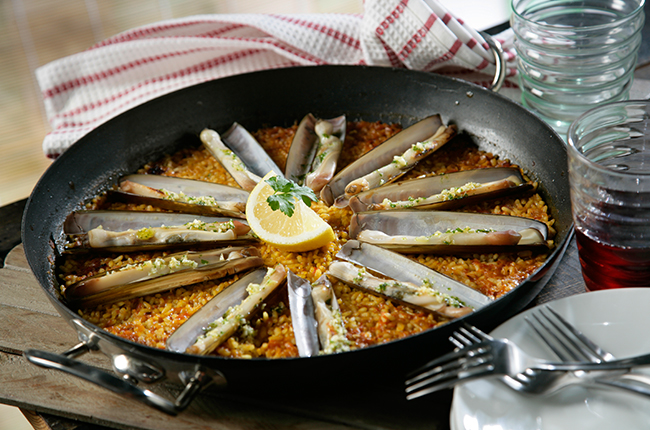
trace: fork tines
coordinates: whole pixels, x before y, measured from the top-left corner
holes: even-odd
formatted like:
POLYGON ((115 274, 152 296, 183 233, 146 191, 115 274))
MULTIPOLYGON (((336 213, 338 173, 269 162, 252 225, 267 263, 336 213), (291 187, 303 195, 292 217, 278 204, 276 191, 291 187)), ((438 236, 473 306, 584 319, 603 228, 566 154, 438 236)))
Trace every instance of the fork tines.
POLYGON ((407 399, 411 400, 436 391, 451 387, 462 380, 470 379, 491 370, 493 366, 492 359, 492 346, 483 342, 474 345, 453 351, 429 362, 409 375, 405 383, 406 387, 407 399))
POLYGON ((541 308, 535 313, 531 313, 532 319, 525 318, 526 321, 542 340, 554 351, 557 356, 566 361, 578 361, 585 360, 595 362, 600 362, 615 359, 612 355, 605 351, 595 344, 581 332, 567 321, 559 314, 548 306, 547 308, 541 308))

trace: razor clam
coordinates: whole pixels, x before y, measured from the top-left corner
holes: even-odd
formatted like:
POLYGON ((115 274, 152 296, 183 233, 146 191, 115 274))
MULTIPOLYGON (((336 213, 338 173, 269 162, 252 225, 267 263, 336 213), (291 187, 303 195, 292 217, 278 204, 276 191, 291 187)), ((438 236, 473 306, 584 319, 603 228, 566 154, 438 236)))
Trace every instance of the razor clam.
POLYGON ((414 284, 420 286, 425 284, 450 300, 446 304, 451 308, 445 309, 445 313, 453 314, 451 307, 456 307, 460 303, 467 307, 477 310, 493 301, 491 298, 474 289, 435 271, 409 258, 395 252, 355 240, 349 240, 339 251, 336 255, 337 258, 362 266, 387 277, 401 282, 414 284))
POLYGON ((268 172, 273 171, 276 176, 283 176, 281 170, 257 141, 245 128, 235 121, 232 126, 225 132, 221 136, 226 145, 233 151, 250 170, 251 172, 260 177, 264 177, 268 172))
POLYGON ((406 209, 448 209, 490 198, 495 198, 519 192, 523 193, 534 189, 535 185, 526 181, 518 168, 514 167, 500 167, 462 171, 398 182, 360 193, 351 198, 349 204, 353 211, 358 212, 377 210, 406 209))
POLYGON ((316 119, 313 114, 308 113, 301 121, 292 140, 287 156, 285 171, 286 178, 302 186, 309 171, 317 149, 316 143, 318 140, 315 129, 316 119))
POLYGON ((91 248, 118 249, 146 249, 150 245, 190 244, 208 242, 231 242, 251 231, 248 226, 240 222, 232 220, 213 223, 206 223, 196 220, 179 226, 147 227, 136 230, 114 231, 98 228, 88 231, 88 243, 91 248))
POLYGON ((374 293, 386 296, 397 301, 432 311, 450 318, 460 317, 472 312, 471 308, 465 306, 448 295, 431 288, 425 283, 420 286, 408 282, 404 282, 392 279, 381 278, 370 273, 363 267, 358 267, 351 263, 343 261, 334 261, 330 266, 327 273, 344 282, 374 293))
POLYGON ((326 275, 323 275, 314 283, 311 294, 315 310, 315 315, 318 322, 318 337, 324 354, 329 354, 349 351, 351 342, 347 338, 347 330, 344 324, 335 294, 331 284, 326 275))
MULTIPOLYGON (((64 233, 70 235, 85 233, 92 229, 102 226, 106 229, 111 230, 115 230, 138 229, 144 227, 160 227, 166 225, 178 224, 183 224, 197 220, 204 222, 217 222, 231 220, 227 217, 201 216, 190 214, 142 211, 117 211, 95 210, 79 210, 71 213, 66 219, 64 223, 64 233)), ((237 221, 246 224, 245 220, 237 221)))
POLYGON ((132 174, 120 179, 118 190, 112 190, 107 193, 108 199, 127 203, 146 204, 176 212, 209 215, 219 215, 240 218, 244 218, 245 205, 248 197, 248 192, 239 188, 202 181, 158 175, 142 174, 132 174))
POLYGON ((261 179, 261 177, 248 170, 247 167, 237 155, 223 143, 219 135, 216 131, 209 129, 204 129, 200 134, 200 139, 209 151, 224 167, 233 178, 244 190, 251 191, 261 179))
MULTIPOLYGON (((445 127, 439 115, 432 115, 403 130, 371 150, 339 172, 321 191, 321 199, 329 205, 336 203, 337 206, 342 207, 346 206, 351 195, 361 192, 363 187, 353 186, 347 191, 349 185, 354 181, 369 175, 371 180, 376 181, 378 185, 382 179, 376 171, 392 164, 396 156, 400 166, 405 153, 410 150, 409 157, 414 156, 413 161, 418 161, 422 157, 412 147, 420 142, 425 141, 442 132, 442 137, 450 139, 456 131, 456 126, 445 127)), ((401 175, 405 171, 399 167, 394 173, 401 175)), ((397 176, 389 179, 384 177, 384 183, 394 180, 397 176)), ((394 169, 388 166, 386 174, 391 173, 394 169)), ((437 142, 442 144, 444 138, 437 142)))
POLYGON ((314 304, 312 300, 312 287, 310 283, 289 270, 287 277, 287 281, 289 304, 294 335, 298 352, 301 357, 309 357, 318 355, 319 351, 319 339, 317 330, 318 326, 314 313, 314 304))
POLYGON ((426 157, 437 150, 450 140, 456 133, 456 128, 453 124, 448 127, 441 126, 435 134, 424 141, 415 143, 401 155, 395 155, 392 161, 376 170, 354 180, 347 185, 345 189, 345 196, 340 201, 348 200, 353 196, 361 192, 376 188, 393 181, 407 172, 415 166, 417 162, 426 157))
POLYGON ((317 151, 312 164, 311 169, 305 180, 305 185, 310 188, 316 193, 319 193, 322 189, 333 177, 337 167, 339 158, 345 138, 346 126, 346 116, 342 116, 328 120, 319 120, 316 124, 315 129, 319 139, 317 151))
POLYGON ((188 347, 186 352, 194 354, 208 354, 216 348, 225 340, 233 334, 240 326, 264 300, 268 295, 284 281, 287 275, 286 269, 283 265, 279 264, 273 268, 269 268, 264 278, 260 284, 249 284, 247 290, 249 295, 239 304, 228 309, 220 318, 209 324, 208 329, 205 333, 197 338, 195 343, 188 347))
POLYGON ((226 276, 255 267, 263 265, 263 261, 258 250, 253 247, 232 247, 198 252, 187 251, 151 260, 138 264, 128 265, 118 269, 87 278, 66 288, 64 293, 67 300, 74 305, 88 307, 103 303, 108 303, 157 293, 175 288, 226 276))
POLYGON ((207 247, 241 244, 255 241, 254 237, 249 233, 250 229, 245 221, 223 217, 211 217, 172 213, 124 211, 77 211, 68 216, 64 224, 64 232, 69 238, 62 252, 77 252, 98 249, 110 252, 124 252, 144 250, 171 249, 196 245, 207 247))
POLYGON ((350 225, 350 237, 361 241, 404 253, 474 253, 513 252, 532 249, 547 251, 549 247, 547 241, 549 233, 546 223, 527 218, 503 215, 461 212, 392 210, 390 211, 360 212, 353 215, 350 225))
POLYGON ((209 301, 175 330, 173 334, 166 340, 166 349, 172 351, 183 353, 195 342, 198 337, 204 334, 209 324, 215 321, 219 318, 230 308, 237 305, 247 297, 248 293, 246 289, 250 283, 257 284, 261 283, 267 272, 266 268, 258 268, 248 273, 230 285, 209 301))
POLYGON ((301 185, 304 184, 317 193, 330 181, 334 174, 345 137, 346 125, 346 119, 344 115, 330 119, 316 119, 312 114, 308 114, 302 120, 292 142, 287 159, 287 177, 301 185))

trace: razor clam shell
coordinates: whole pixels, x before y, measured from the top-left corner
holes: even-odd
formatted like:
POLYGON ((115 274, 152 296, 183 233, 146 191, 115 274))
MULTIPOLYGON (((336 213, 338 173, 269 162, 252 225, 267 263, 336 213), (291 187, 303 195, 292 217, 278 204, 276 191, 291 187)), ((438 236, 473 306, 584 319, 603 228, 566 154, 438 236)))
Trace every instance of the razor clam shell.
POLYGON ((242 189, 226 185, 197 180, 167 176, 148 174, 131 174, 121 178, 120 182, 127 180, 157 189, 163 189, 174 192, 196 197, 210 196, 218 200, 233 202, 240 202, 245 204, 250 193, 242 189))
MULTIPOLYGON (((244 208, 250 192, 245 190, 229 186, 202 181, 157 175, 139 174, 133 174, 121 178, 119 182, 128 181, 135 182, 156 189, 162 189, 195 197, 202 197, 209 196, 215 198, 215 200, 241 203, 244 208)), ((156 207, 177 212, 202 215, 225 216, 242 219, 246 218, 243 212, 211 206, 181 202, 159 198, 142 196, 117 190, 109 190, 106 198, 111 201, 117 201, 125 203, 146 204, 156 207)))
POLYGON ((152 197, 141 196, 136 194, 127 193, 116 190, 109 190, 106 195, 108 201, 114 202, 150 205, 154 207, 179 213, 212 216, 221 216, 239 219, 245 219, 245 213, 221 208, 214 206, 203 205, 180 202, 152 197))
POLYGON ((345 139, 346 129, 346 116, 343 115, 338 117, 326 120, 318 120, 315 125, 315 129, 317 136, 314 146, 317 148, 309 170, 304 182, 306 186, 312 189, 315 193, 319 193, 324 186, 331 180, 336 171, 339 159, 345 139), (328 124, 333 128, 328 137, 318 132, 325 126, 318 127, 322 124, 328 124))
POLYGON ((145 250, 160 250, 184 248, 196 245, 205 248, 212 248, 216 246, 235 245, 241 245, 258 241, 250 233, 232 240, 224 241, 187 242, 156 244, 147 244, 100 248, 90 248, 87 242, 87 232, 100 226, 106 230, 114 231, 137 230, 143 228, 181 225, 197 220, 208 223, 223 222, 232 220, 248 225, 245 220, 222 217, 203 216, 186 214, 140 211, 97 211, 85 210, 71 213, 64 222, 64 234, 70 236, 72 242, 77 242, 83 244, 76 247, 65 247, 59 251, 63 253, 70 253, 94 251, 117 252, 127 252, 145 250))
POLYGON ((319 351, 319 342, 317 329, 318 325, 315 317, 314 306, 311 294, 312 290, 311 284, 291 271, 288 271, 287 280, 289 303, 295 339, 300 357, 309 357, 318 355, 319 351))
POLYGON ((260 177, 263 177, 272 170, 276 176, 284 176, 281 170, 257 141, 244 127, 235 121, 230 128, 225 132, 221 136, 226 145, 232 150, 253 173, 260 177))
POLYGON ((351 198, 349 204, 354 212, 361 212, 375 210, 373 206, 381 204, 386 199, 393 201, 407 201, 411 198, 426 198, 440 193, 451 188, 461 187, 471 182, 476 183, 486 183, 505 180, 512 176, 516 177, 519 182, 508 187, 450 200, 426 204, 415 204, 411 209, 426 210, 432 210, 451 209, 488 199, 501 197, 517 193, 523 193, 534 190, 534 185, 526 181, 518 168, 514 167, 499 167, 462 171, 446 174, 426 177, 397 182, 359 193, 351 198))
POLYGON ((308 113, 300 122, 292 141, 287 157, 285 171, 285 177, 301 185, 302 185, 306 176, 310 169, 318 147, 317 143, 319 139, 315 131, 315 127, 317 120, 313 114, 308 113))
MULTIPOLYGON (((116 301, 125 300, 165 291, 209 280, 220 278, 263 265, 264 263, 257 248, 251 247, 231 247, 213 251, 227 257, 221 261, 192 269, 183 270, 156 277, 114 286, 89 294, 78 294, 76 290, 82 286, 88 280, 98 278, 104 275, 85 279, 67 288, 65 292, 66 299, 74 306, 92 307, 104 303, 111 303, 116 301), (238 258, 226 259, 232 252, 240 254, 238 258)), ((205 253, 198 252, 199 256, 205 253)))
POLYGON ((200 134, 200 138, 204 145, 212 155, 219 161, 241 188, 248 191, 252 190, 262 178, 250 171, 241 159, 229 148, 223 142, 220 136, 216 131, 205 128, 200 134))
POLYGON ((388 280, 377 276, 367 271, 363 275, 358 266, 346 261, 333 261, 329 267, 327 274, 355 287, 363 289, 375 294, 386 296, 392 300, 430 311, 437 312, 446 306, 444 299, 434 293, 429 293, 427 288, 425 294, 421 294, 418 285, 410 283, 402 282, 392 279, 388 280), (379 286, 383 285, 383 289, 379 286))
POLYGON ((232 309, 233 313, 214 321, 215 325, 210 327, 204 334, 199 336, 196 340, 185 352, 192 354, 204 355, 209 353, 215 349, 229 337, 233 335, 241 325, 244 319, 248 319, 270 294, 274 292, 277 288, 285 282, 287 274, 286 269, 282 264, 277 264, 272 268, 268 268, 265 277, 257 287, 258 288, 248 289, 248 296, 239 304, 232 309))
POLYGON ((365 267, 390 278, 403 282, 409 282, 420 286, 426 281, 441 293, 456 297, 466 305, 476 310, 492 302, 491 298, 472 288, 452 279, 406 257, 395 252, 376 246, 354 240, 350 240, 337 252, 336 257, 365 267))
POLYGON ((250 272, 226 288, 209 301, 175 330, 166 342, 166 349, 175 352, 184 353, 188 347, 192 345, 198 337, 204 333, 208 325, 222 316, 229 308, 238 304, 244 300, 248 295, 247 288, 250 283, 260 284, 267 271, 265 268, 259 268, 250 272))
POLYGON ((335 293, 331 283, 326 275, 321 275, 313 285, 311 294, 314 306, 314 312, 318 326, 318 337, 322 350, 324 354, 349 351, 351 342, 347 338, 347 330, 343 320, 335 293))
POLYGON ((382 247, 404 253, 465 254, 503 252, 514 252, 533 249, 545 251, 549 249, 547 242, 549 235, 548 227, 545 223, 532 219, 507 215, 485 214, 478 213, 416 210, 391 210, 389 211, 376 211, 355 213, 352 217, 349 229, 350 238, 357 239, 360 232, 365 230, 382 232, 389 236, 430 236, 438 232, 444 232, 458 228, 491 229, 498 231, 505 231, 512 230, 519 232, 528 229, 533 229, 539 232, 540 242, 522 245, 473 245, 419 244, 394 242, 378 245, 382 247))
MULTIPOLYGON (((91 230, 100 226, 107 230, 120 231, 131 229, 138 229, 146 227, 157 227, 175 225, 180 225, 197 220, 208 223, 229 221, 232 218, 226 217, 200 216, 189 214, 168 213, 162 212, 138 211, 125 211, 81 210, 72 213, 67 217, 64 223, 64 233, 69 235, 86 233, 91 230)), ((247 224, 246 220, 237 220, 240 222, 247 224)))
POLYGON ((393 182, 415 167, 418 162, 434 153, 452 139, 457 134, 457 129, 455 125, 441 126, 434 135, 421 142, 417 142, 398 156, 395 156, 391 162, 375 170, 348 183, 345 189, 345 195, 336 199, 334 204, 338 207, 343 207, 348 204, 349 199, 360 192, 380 187, 385 184, 393 182))
POLYGON ((352 181, 390 163, 395 155, 401 155, 416 142, 422 141, 430 137, 443 125, 440 115, 433 115, 418 122, 396 134, 365 154, 361 157, 341 170, 321 191, 321 198, 327 205, 331 206, 337 198, 345 195, 345 188, 352 181))

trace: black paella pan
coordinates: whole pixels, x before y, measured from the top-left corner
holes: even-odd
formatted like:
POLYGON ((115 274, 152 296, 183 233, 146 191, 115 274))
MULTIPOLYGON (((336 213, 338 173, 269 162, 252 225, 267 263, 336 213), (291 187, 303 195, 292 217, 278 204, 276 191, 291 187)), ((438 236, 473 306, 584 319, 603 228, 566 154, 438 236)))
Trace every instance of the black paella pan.
POLYGON ((428 73, 397 69, 350 66, 318 66, 270 70, 225 78, 190 87, 159 98, 125 112, 83 137, 54 162, 36 185, 25 210, 22 230, 24 249, 31 268, 55 308, 77 331, 81 344, 62 355, 31 350, 25 353, 32 362, 49 367, 56 367, 101 384, 114 391, 137 397, 170 413, 178 412, 195 391, 211 380, 228 393, 251 395, 274 391, 299 387, 302 392, 314 393, 331 386, 333 378, 346 386, 348 392, 366 392, 378 384, 393 391, 392 397, 402 399, 404 374, 451 348, 447 339, 451 331, 464 321, 489 330, 524 308, 540 291, 550 276, 572 232, 568 183, 566 175, 566 152, 563 142, 551 128, 519 105, 495 93, 466 82, 428 73), (67 215, 81 208, 84 202, 113 186, 122 175, 134 172, 144 164, 188 145, 196 145, 198 133, 207 127, 224 132, 235 120, 250 130, 269 125, 290 126, 308 112, 325 119, 346 113, 348 120, 397 122, 407 127, 422 118, 439 113, 445 123, 456 123, 460 133, 473 140, 480 148, 509 159, 523 167, 532 179, 540 182, 542 196, 549 205, 557 232, 555 249, 543 267, 526 281, 489 305, 457 321, 398 341, 341 354, 308 358, 250 360, 180 354, 148 347, 117 337, 83 320, 61 300, 54 277, 55 243, 62 241, 62 225, 67 215), (145 382, 182 381, 188 393, 175 401, 166 401, 128 383, 124 379, 136 379, 145 382), (103 372, 88 374, 88 369, 71 358, 89 350, 99 350, 111 357, 120 379, 103 372))

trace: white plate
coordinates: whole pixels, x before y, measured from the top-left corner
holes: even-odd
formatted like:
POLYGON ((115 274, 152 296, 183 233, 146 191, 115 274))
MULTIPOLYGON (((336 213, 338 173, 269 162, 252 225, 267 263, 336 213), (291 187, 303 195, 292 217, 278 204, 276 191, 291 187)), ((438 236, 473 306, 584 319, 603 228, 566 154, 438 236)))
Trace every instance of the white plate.
MULTIPOLYGON (((484 379, 457 386, 454 393, 450 419, 451 430, 520 430, 596 429, 600 430, 641 429, 650 429, 650 398, 619 390, 577 387, 569 387, 550 396, 534 396, 515 392, 496 379, 484 379)), ((650 289, 639 288, 601 291, 582 294, 558 300, 541 306, 550 306, 595 342, 619 358, 650 352, 650 311, 650 289)), ((514 317, 495 329, 491 334, 495 337, 502 337, 510 339, 534 356, 558 360, 553 353, 541 343, 523 318, 532 311, 528 310, 514 317)))

